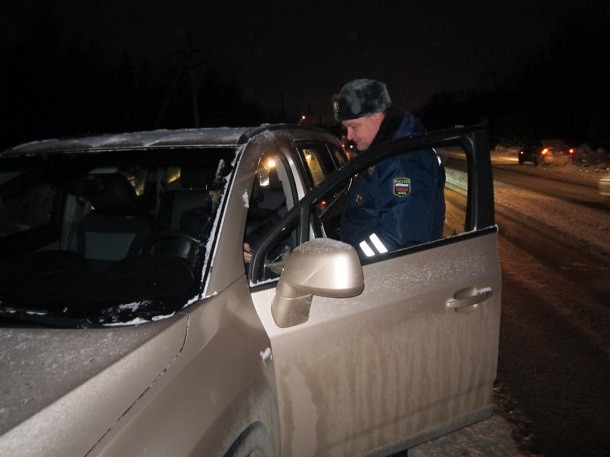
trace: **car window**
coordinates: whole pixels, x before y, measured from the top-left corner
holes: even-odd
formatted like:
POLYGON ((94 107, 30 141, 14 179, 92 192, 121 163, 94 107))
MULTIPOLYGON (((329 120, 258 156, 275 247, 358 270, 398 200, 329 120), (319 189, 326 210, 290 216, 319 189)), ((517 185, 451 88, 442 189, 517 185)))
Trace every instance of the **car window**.
MULTIPOLYGON (((256 252, 260 249, 261 243, 293 205, 297 198, 294 180, 284 153, 277 151, 266 153, 261 157, 249 201, 244 241, 252 252, 256 252)), ((262 280, 278 277, 282 270, 283 262, 291 250, 297 245, 296 230, 292 229, 286 231, 284 236, 266 250, 264 254, 264 268, 262 280)))
MULTIPOLYGON (((248 215, 244 240, 254 252, 260 251, 262 241, 279 222, 278 216, 283 216, 286 211, 277 211, 271 207, 262 212, 259 200, 267 201, 266 194, 273 192, 273 183, 267 178, 273 176, 273 169, 268 166, 272 163, 279 175, 290 176, 290 168, 282 162, 283 155, 266 153, 261 160, 257 179, 254 185, 248 215), (263 224, 255 222, 263 219, 267 222, 263 224)), ((259 272, 250 276, 254 283, 279 277, 288 256, 293 249, 303 242, 316 237, 315 233, 312 227, 299 226, 293 219, 289 225, 282 228, 282 232, 278 239, 265 246, 261 253, 260 268, 259 272)), ((347 162, 347 157, 344 151, 335 145, 319 142, 297 142, 295 145, 301 162, 307 185, 314 187, 322 183, 325 177, 347 162)), ((334 207, 337 200, 344 196, 351 181, 348 180, 345 186, 331 194, 320 206, 329 210, 334 207)), ((294 179, 285 179, 282 188, 284 195, 288 195, 291 202, 296 199, 296 190, 287 188, 287 183, 294 182, 294 179)), ((290 203, 284 208, 288 211, 294 204, 290 203)), ((276 183, 277 189, 281 187, 276 183)))
POLYGON ((218 148, 208 150, 128 151, 81 154, 58 153, 43 157, 8 158, 0 160, 0 274, 13 280, 0 283, 0 315, 22 320, 35 317, 40 321, 48 318, 67 326, 93 326, 135 323, 171 313, 183 307, 202 287, 209 261, 212 229, 219 214, 220 203, 229 181, 236 152, 233 148, 218 148))
POLYGON ((22 192, 10 191, 4 193, 0 197, 0 239, 20 232, 25 232, 51 223, 53 210, 56 203, 57 195, 57 191, 47 183, 36 183, 22 192))
POLYGON ((343 192, 330 191, 315 205, 314 216, 319 222, 320 235, 347 242, 355 247, 363 260, 374 261, 393 251, 410 248, 466 232, 466 211, 468 187, 466 155, 462 149, 455 148, 427 151, 428 167, 439 175, 437 181, 422 176, 418 155, 423 151, 407 151, 391 160, 386 159, 372 164, 367 169, 346 178, 342 186, 343 192), (428 227, 433 223, 439 228, 432 232, 428 227), (403 167, 395 165, 398 160, 405 163, 403 167), (385 173, 394 173, 388 178, 385 173), (394 167, 401 171, 391 171, 394 167), (442 187, 437 189, 436 182, 442 187))
MULTIPOLYGON (((312 187, 319 185, 327 175, 331 173, 342 164, 338 164, 334 161, 330 151, 324 143, 301 143, 296 145, 304 165, 312 187)), ((339 158, 335 158, 335 160, 340 160, 339 158)))
MULTIPOLYGON (((431 188, 429 183, 424 182, 422 189, 413 190, 422 183, 417 174, 410 176, 397 176, 385 181, 386 189, 378 189, 376 185, 370 184, 389 166, 387 158, 373 163, 346 176, 318 198, 310 206, 308 220, 298 222, 294 220, 289 221, 291 232, 301 243, 315 237, 326 237, 350 243, 358 252, 363 262, 370 263, 385 259, 396 251, 406 251, 424 246, 433 246, 438 242, 473 231, 472 221, 468 221, 468 197, 469 187, 467 154, 463 147, 458 146, 431 149, 426 153, 428 166, 437 170, 439 174, 444 175, 442 189, 431 188), (393 224, 398 225, 397 230, 405 230, 412 238, 402 237, 403 244, 391 246, 380 231, 372 230, 358 234, 346 233, 346 228, 353 230, 355 225, 346 220, 346 208, 358 207, 368 199, 368 204, 384 206, 388 199, 402 200, 410 198, 416 196, 422 200, 413 211, 407 210, 399 214, 405 219, 389 218, 393 224), (422 214, 435 220, 438 226, 434 236, 421 235, 417 228, 424 225, 419 220, 422 214), (436 193, 441 195, 441 200, 434 200, 431 196, 436 193), (367 182, 356 187, 358 180, 367 182), (415 226, 415 230, 408 232, 410 226, 415 226), (294 233, 298 228, 302 229, 299 234, 294 233), (364 242, 366 252, 360 245, 364 242), (305 233, 308 228, 312 233, 305 233)), ((417 161, 420 152, 406 145, 403 153, 397 155, 395 160, 417 161)), ((362 212, 364 220, 361 225, 365 230, 380 222, 373 219, 372 212, 362 212)), ((252 273, 251 280, 255 283, 263 279, 263 275, 255 269, 252 273)))
POLYGON ((348 160, 347 154, 346 154, 345 150, 334 145, 328 145, 332 152, 337 168, 339 168, 346 164, 348 160))

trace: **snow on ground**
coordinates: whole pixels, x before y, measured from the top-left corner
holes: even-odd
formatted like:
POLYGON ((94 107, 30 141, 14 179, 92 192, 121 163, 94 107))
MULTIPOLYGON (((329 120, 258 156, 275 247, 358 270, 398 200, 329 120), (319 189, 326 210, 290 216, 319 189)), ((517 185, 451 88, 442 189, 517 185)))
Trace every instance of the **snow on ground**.
MULTIPOLYGON (((594 151, 583 145, 581 148, 576 149, 573 165, 563 166, 556 166, 555 165, 534 167, 532 163, 526 163, 518 169, 520 172, 543 177, 557 179, 580 184, 597 185, 598 179, 606 174, 610 174, 610 153, 601 148, 594 151)), ((519 149, 515 147, 505 147, 499 146, 491 152, 492 161, 494 165, 512 165, 518 163, 518 153, 519 149)))
MULTIPOLYGON (((546 227, 566 240, 579 240, 586 248, 610 256, 610 218, 607 211, 588 207, 557 198, 519 188, 511 185, 496 181, 494 185, 494 196, 497 210, 526 220, 540 227, 546 227)), ((596 187, 599 178, 610 172, 609 164, 605 162, 594 164, 588 161, 588 165, 548 166, 535 167, 527 163, 517 168, 519 172, 540 176, 545 178, 596 187)), ((516 164, 518 150, 506 148, 492 151, 492 163, 497 166, 516 164)))
MULTIPOLYGON (((495 180, 494 187, 494 198, 497 211, 546 227, 570 240, 585 244, 588 249, 610 255, 610 219, 607 209, 600 208, 596 209, 520 188, 495 180)), ((457 455, 485 456, 489 455, 504 456, 525 456, 534 455, 525 449, 529 438, 520 437, 519 419, 509 423, 501 412, 505 405, 498 405, 496 396, 496 410, 493 417, 489 419, 420 445, 409 450, 408 456, 434 456, 457 455), (514 437, 519 437, 518 444, 514 437)), ((533 167, 532 163, 517 167, 517 148, 500 148, 491 152, 493 167, 513 169, 518 172, 597 188, 597 183, 600 177, 610 174, 610 162, 596 159, 600 157, 608 159, 608 153, 595 151, 590 160, 583 156, 578 160, 578 165, 533 167)), ((467 187, 466 173, 447 167, 447 186, 465 194, 467 187)), ((571 321, 580 323, 584 316, 577 306, 560 308, 564 314, 573 309, 577 311, 570 317, 571 321)), ((587 331, 595 327, 588 321, 579 326, 587 331)), ((574 302, 579 302, 580 296, 576 290, 569 299, 574 302)), ((563 303, 567 297, 551 297, 551 301, 563 303)), ((519 413, 511 410, 511 415, 519 413)))

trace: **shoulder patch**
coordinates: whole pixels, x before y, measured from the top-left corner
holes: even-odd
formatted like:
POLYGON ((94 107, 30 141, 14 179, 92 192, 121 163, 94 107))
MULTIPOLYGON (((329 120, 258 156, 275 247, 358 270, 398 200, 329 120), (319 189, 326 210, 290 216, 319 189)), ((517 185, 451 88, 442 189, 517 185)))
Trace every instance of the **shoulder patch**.
POLYGON ((371 166, 367 169, 367 172, 370 174, 368 175, 372 175, 375 169, 375 165, 371 166))
POLYGON ((404 197, 410 194, 411 190, 411 182, 410 178, 399 177, 393 179, 393 194, 399 197, 404 197))

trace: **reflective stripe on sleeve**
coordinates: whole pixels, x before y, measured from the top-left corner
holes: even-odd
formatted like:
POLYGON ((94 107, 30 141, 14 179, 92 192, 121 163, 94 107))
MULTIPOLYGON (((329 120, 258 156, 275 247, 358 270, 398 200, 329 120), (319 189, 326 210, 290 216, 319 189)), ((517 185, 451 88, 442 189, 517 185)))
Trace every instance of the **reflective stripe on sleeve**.
POLYGON ((367 257, 371 257, 375 255, 375 253, 374 252, 366 242, 367 241, 362 241, 359 245, 362 250, 367 257))
POLYGON ((374 233, 369 236, 369 237, 377 251, 381 254, 388 252, 388 250, 379 238, 375 233, 374 233))

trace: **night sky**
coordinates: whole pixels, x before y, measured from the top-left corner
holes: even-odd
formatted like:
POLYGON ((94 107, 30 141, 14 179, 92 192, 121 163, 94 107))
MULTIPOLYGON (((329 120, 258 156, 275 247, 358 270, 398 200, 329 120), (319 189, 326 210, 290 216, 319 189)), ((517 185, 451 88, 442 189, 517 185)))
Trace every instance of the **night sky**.
MULTIPOLYGON (((471 88, 485 75, 502 74, 519 56, 530 55, 543 47, 548 35, 566 16, 566 0, 457 1, 276 1, 253 0, 238 2, 222 0, 197 0, 136 2, 109 0, 57 0, 52 3, 65 34, 73 40, 94 40, 108 59, 117 59, 124 51, 135 61, 148 60, 153 66, 183 46, 180 38, 190 31, 194 48, 201 50, 204 60, 214 62, 236 75, 250 98, 267 106, 279 103, 281 91, 287 105, 293 109, 310 104, 314 111, 329 111, 328 98, 347 80, 365 76, 386 81, 396 103, 413 110, 439 89, 471 88)), ((2 42, 8 46, 22 38, 28 27, 28 16, 36 2, 31 0, 4 0, 0 7, 2 42)))
POLYGON ((587 27, 589 23, 603 24, 610 18, 608 2, 563 0, 458 1, 452 0, 401 1, 323 0, 300 1, 256 0, 236 2, 225 0, 193 0, 132 2, 123 0, 3 0, 0 4, 0 49, 8 53, 29 34, 32 13, 44 5, 56 17, 61 34, 69 43, 93 43, 103 61, 118 62, 125 54, 136 68, 145 66, 152 74, 163 69, 179 51, 186 49, 189 35, 199 63, 211 66, 237 80, 247 99, 270 111, 277 111, 283 101, 286 112, 295 119, 299 113, 331 114, 330 96, 338 91, 344 83, 354 78, 367 77, 386 82, 394 104, 416 111, 440 90, 467 91, 498 80, 519 62, 534 58, 545 50, 550 35, 571 22, 587 27))

